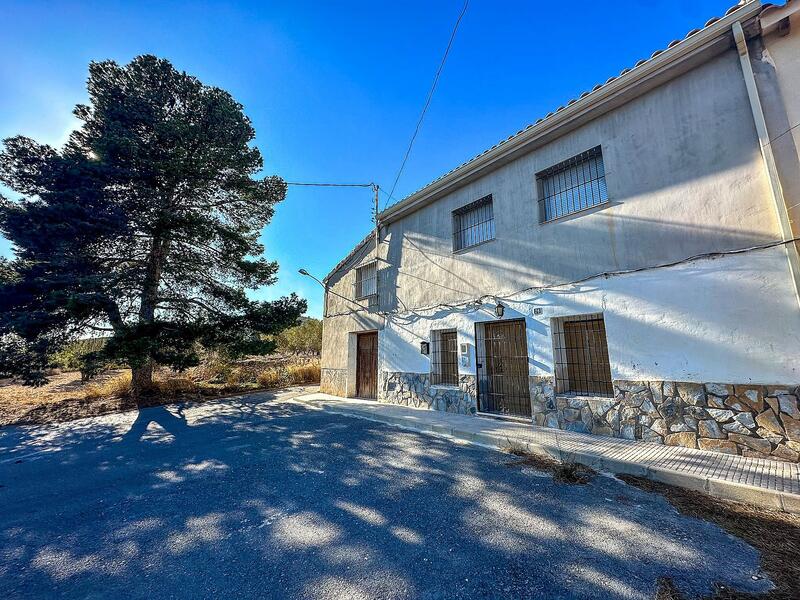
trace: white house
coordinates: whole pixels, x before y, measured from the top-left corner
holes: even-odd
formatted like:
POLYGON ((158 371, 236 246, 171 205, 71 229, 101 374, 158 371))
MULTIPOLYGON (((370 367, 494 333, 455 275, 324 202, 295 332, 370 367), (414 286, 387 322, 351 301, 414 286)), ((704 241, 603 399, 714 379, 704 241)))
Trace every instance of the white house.
POLYGON ((469 414, 501 415, 530 420, 536 425, 793 461, 800 457, 800 263, 796 241, 800 229, 800 0, 764 7, 757 1, 741 4, 477 156, 379 214, 378 243, 373 231, 326 277, 322 391, 469 414))

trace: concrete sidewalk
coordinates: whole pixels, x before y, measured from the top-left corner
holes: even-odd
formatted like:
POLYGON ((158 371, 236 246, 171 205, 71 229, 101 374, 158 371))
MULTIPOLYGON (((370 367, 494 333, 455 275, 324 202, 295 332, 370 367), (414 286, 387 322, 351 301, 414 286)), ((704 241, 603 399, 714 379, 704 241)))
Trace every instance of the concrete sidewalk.
POLYGON ((342 398, 320 393, 297 396, 294 401, 316 408, 390 424, 419 431, 447 435, 460 440, 496 448, 516 447, 538 454, 545 454, 564 461, 573 461, 604 471, 636 475, 673 485, 704 492, 714 496, 800 514, 800 465, 796 464, 599 436, 538 427, 525 423, 481 417, 473 417, 364 400, 342 398))

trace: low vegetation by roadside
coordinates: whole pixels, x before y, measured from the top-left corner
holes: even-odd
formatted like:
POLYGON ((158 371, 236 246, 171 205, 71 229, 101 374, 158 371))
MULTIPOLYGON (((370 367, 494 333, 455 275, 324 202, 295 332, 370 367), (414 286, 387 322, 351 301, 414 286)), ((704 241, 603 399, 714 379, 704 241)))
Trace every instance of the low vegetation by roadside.
POLYGON ((556 459, 537 454, 533 454, 519 448, 509 447, 502 450, 516 457, 516 459, 506 462, 507 467, 527 467, 550 474, 557 482, 569 484, 587 484, 596 473, 594 470, 584 465, 574 462, 560 462, 556 459))
POLYGON ((0 380, 0 427, 15 424, 38 424, 63 421, 182 400, 200 400, 238 393, 280 388, 292 385, 319 383, 320 367, 318 358, 286 355, 276 355, 232 361, 211 354, 198 366, 180 373, 161 368, 155 373, 152 387, 146 395, 135 400, 131 396, 131 371, 127 369, 110 370, 91 380, 84 380, 78 371, 56 371, 51 374, 47 385, 36 388, 25 386, 11 379, 0 380))
POLYGON ((24 384, 25 380, 0 377, 0 426, 16 424, 39 424, 69 420, 188 399, 197 400, 239 393, 281 388, 293 385, 318 384, 320 379, 321 320, 303 317, 299 323, 265 340, 277 348, 273 354, 235 358, 223 351, 198 347, 199 364, 179 372, 164 366, 154 368, 152 384, 135 398, 132 371, 121 363, 111 363, 98 373, 93 372, 91 357, 106 346, 109 337, 77 339, 49 357, 45 385, 34 387, 24 384))

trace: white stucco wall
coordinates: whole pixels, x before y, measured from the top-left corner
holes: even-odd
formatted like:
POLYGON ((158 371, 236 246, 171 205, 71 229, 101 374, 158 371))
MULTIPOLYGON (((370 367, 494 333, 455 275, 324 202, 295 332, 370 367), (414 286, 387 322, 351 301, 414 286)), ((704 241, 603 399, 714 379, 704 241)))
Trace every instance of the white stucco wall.
POLYGON ((796 237, 800 235, 800 11, 791 15, 790 34, 782 35, 776 32, 763 38, 764 51, 757 58, 754 69, 759 76, 758 82, 768 126, 770 139, 780 175, 783 192, 786 197, 790 220, 796 237))
POLYGON ((696 69, 539 148, 389 225, 380 248, 392 268, 389 292, 398 297, 397 310, 471 298, 532 285, 549 285, 607 271, 647 266, 707 252, 743 248, 781 238, 737 53, 732 49, 696 69), (544 225, 539 222, 536 173, 597 145, 602 148, 609 204, 544 225), (493 196, 495 240, 460 253, 452 253, 452 211, 489 194, 493 196))
POLYGON ((374 243, 368 243, 350 259, 349 264, 338 272, 327 282, 329 291, 326 295, 325 310, 326 316, 323 320, 322 367, 336 369, 354 369, 353 362, 355 358, 351 347, 354 341, 351 337, 352 333, 377 330, 383 327, 383 318, 370 311, 370 299, 355 299, 354 293, 357 267, 375 260, 374 243))
MULTIPOLYGON (((800 381, 800 311, 794 301, 783 246, 767 250, 696 261, 673 267, 594 280, 580 285, 538 294, 523 294, 511 300, 504 300, 506 319, 526 318, 530 375, 553 375, 551 318, 555 317, 602 312, 605 320, 613 379, 753 383, 795 383, 800 381), (533 316, 536 307, 542 308, 542 314, 533 316)), ((430 340, 430 330, 456 328, 459 342, 470 344, 469 366, 459 368, 463 374, 475 374, 475 322, 495 320, 493 301, 478 309, 429 311, 418 315, 393 315, 379 334, 379 370, 426 373, 430 371, 430 358, 419 353, 419 341, 430 340)))
MULTIPOLYGON (((702 253, 732 250, 772 242, 781 238, 736 51, 732 49, 694 70, 387 225, 380 243, 382 309, 392 313, 386 320, 367 310, 325 320, 322 367, 348 369, 348 340, 352 332, 379 329, 379 371, 429 373, 429 359, 419 353, 419 341, 430 340, 431 329, 457 328, 460 342, 470 343, 470 361, 460 372, 475 374, 475 322, 494 319, 494 303, 480 309, 427 311, 419 307, 463 301, 487 294, 504 295, 528 286, 551 286, 602 272, 650 266, 702 253), (610 204, 546 225, 538 222, 535 173, 598 144, 603 150, 610 204), (487 194, 493 195, 496 239, 461 253, 452 252, 452 211, 487 194)), ((603 312, 614 379, 777 384, 800 383, 800 314, 791 285, 784 247, 696 262, 670 268, 592 280, 582 285, 505 301, 507 318, 526 318, 530 375, 553 375, 551 317, 603 312)), ((351 297, 356 264, 371 259, 367 248, 330 281, 333 291, 351 297)), ((779 115, 775 79, 766 67, 758 71, 761 90, 776 101, 765 109, 769 115, 779 115)), ((329 314, 353 309, 351 303, 329 295, 329 314)), ((791 50, 781 46, 774 53, 788 55, 791 50)))

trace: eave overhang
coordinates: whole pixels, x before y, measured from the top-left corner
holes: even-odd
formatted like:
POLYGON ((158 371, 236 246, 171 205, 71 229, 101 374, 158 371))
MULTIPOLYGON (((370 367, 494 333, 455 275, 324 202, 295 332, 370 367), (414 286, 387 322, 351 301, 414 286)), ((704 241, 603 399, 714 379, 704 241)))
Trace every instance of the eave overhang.
POLYGON ((758 17, 763 8, 760 0, 755 0, 739 6, 732 7, 724 17, 710 20, 703 29, 692 31, 682 40, 672 42, 666 49, 654 52, 650 58, 612 78, 540 120, 448 173, 381 212, 378 217, 382 224, 391 223, 425 206, 518 158, 564 135, 708 61, 714 57, 735 46, 731 30, 733 23, 740 21, 748 38, 760 34, 758 17))

